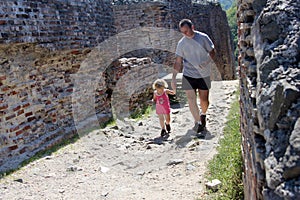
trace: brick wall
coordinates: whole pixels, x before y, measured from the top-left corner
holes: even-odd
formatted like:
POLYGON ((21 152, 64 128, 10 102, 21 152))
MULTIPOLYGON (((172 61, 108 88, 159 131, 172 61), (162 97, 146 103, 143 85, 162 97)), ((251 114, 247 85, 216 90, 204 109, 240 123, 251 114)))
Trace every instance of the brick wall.
POLYGON ((300 124, 299 113, 300 109, 299 52, 299 29, 300 25, 299 18, 299 5, 296 0, 283 1, 279 1, 238 0, 238 11, 239 61, 241 120, 242 143, 244 162, 244 177, 245 199, 249 199, 253 200, 258 199, 270 200, 289 199, 300 199, 300 150, 299 146, 300 130, 299 132, 300 124))
POLYGON ((98 0, 94 1, 84 0, 79 1, 75 0, 70 0, 66 1, 62 0, 46 0, 38 1, 28 0, 18 1, 2 0, 0 3, 0 43, 11 43, 24 42, 29 43, 36 42, 41 46, 51 49, 61 49, 65 48, 72 49, 95 46, 97 43, 102 41, 115 33, 114 28, 112 25, 113 17, 112 7, 109 1, 102 1, 98 0))
POLYGON ((48 148, 65 138, 72 136, 76 132, 70 107, 72 100, 71 95, 73 91, 73 84, 71 78, 71 74, 76 72, 79 68, 81 62, 88 52, 72 50, 58 52, 50 52, 33 44, 27 43, 28 44, 20 43, 18 44, 2 45, 0 49, 1 64, 0 75, 0 117, 1 130, 0 137, 0 165, 5 169, 13 167, 21 160, 28 158, 38 151, 48 148), (7 162, 8 160, 12 163, 7 162))

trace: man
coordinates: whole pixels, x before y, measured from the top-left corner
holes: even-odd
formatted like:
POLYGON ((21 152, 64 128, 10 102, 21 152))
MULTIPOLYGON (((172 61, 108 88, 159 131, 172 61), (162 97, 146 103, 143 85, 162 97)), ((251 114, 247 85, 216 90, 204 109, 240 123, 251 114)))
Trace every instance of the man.
POLYGON ((210 67, 211 59, 214 59, 215 55, 214 45, 210 38, 204 33, 194 30, 194 26, 191 20, 187 19, 180 20, 179 27, 181 32, 184 36, 180 40, 177 45, 176 52, 176 59, 175 61, 171 85, 173 90, 176 92, 176 79, 177 73, 183 71, 182 88, 185 92, 187 97, 190 111, 195 121, 195 125, 192 129, 198 133, 199 133, 205 129, 206 123, 206 114, 209 104, 209 90, 211 86, 210 75, 210 67), (200 109, 197 104, 197 91, 200 100, 201 114, 200 113, 200 109))

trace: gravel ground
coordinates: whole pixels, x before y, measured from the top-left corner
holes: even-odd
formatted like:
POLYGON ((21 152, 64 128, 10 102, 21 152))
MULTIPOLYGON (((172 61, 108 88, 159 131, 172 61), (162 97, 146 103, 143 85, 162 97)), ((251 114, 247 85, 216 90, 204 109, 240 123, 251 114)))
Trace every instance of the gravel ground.
POLYGON ((32 199, 37 200, 46 199, 55 200, 60 199, 73 200, 77 199, 118 200, 186 200, 201 199, 205 194, 205 181, 206 164, 216 153, 216 148, 220 139, 229 109, 239 82, 235 81, 213 81, 210 93, 210 105, 207 118, 207 137, 203 139, 198 138, 192 130, 193 124, 192 117, 186 104, 173 108, 171 116, 172 120, 171 126, 172 130, 170 137, 166 140, 159 139, 160 131, 158 119, 155 113, 147 118, 137 121, 127 119, 123 122, 118 121, 117 126, 96 130, 81 138, 75 143, 62 148, 51 155, 32 162, 14 173, 0 180, 0 200, 25 199, 32 199))

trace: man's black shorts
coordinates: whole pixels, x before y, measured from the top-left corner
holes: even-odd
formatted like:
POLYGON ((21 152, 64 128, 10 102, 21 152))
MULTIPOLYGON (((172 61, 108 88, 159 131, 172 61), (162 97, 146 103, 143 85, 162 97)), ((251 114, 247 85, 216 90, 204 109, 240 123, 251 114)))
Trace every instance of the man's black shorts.
POLYGON ((190 90, 194 89, 194 90, 198 89, 203 90, 209 90, 211 87, 211 82, 210 77, 200 78, 193 78, 185 76, 183 76, 182 81, 182 89, 185 90, 190 90))

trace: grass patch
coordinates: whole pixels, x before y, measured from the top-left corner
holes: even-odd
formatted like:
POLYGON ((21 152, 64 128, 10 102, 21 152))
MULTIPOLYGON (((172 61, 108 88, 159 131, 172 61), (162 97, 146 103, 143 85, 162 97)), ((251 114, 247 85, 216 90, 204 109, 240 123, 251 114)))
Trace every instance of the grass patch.
POLYGON ((215 200, 240 200, 244 199, 243 190, 243 185, 242 176, 243 168, 241 148, 240 120, 240 109, 238 99, 236 96, 236 100, 232 103, 224 130, 224 137, 219 141, 219 145, 217 149, 218 153, 214 157, 208 164, 208 172, 205 177, 209 180, 217 179, 221 181, 222 185, 218 191, 214 193, 210 190, 208 196, 204 199, 215 200))
POLYGON ((106 127, 115 126, 116 124, 116 120, 112 118, 109 119, 109 120, 101 124, 100 125, 100 129, 102 129, 106 127))
POLYGON ((153 105, 149 105, 147 106, 146 106, 140 109, 136 109, 130 116, 130 118, 137 120, 142 119, 149 116, 153 113, 154 107, 153 109, 153 105))

